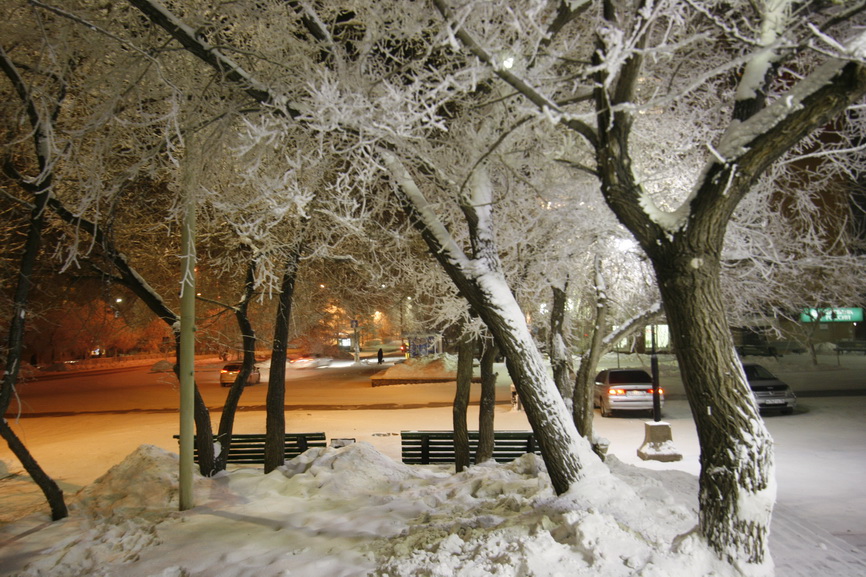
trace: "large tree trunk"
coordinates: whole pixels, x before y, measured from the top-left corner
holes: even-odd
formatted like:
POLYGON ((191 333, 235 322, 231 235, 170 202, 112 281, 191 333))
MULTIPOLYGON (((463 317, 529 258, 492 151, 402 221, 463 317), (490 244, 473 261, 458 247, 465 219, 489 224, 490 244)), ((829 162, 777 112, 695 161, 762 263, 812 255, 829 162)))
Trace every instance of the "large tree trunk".
POLYGON ((300 243, 291 254, 282 278, 276 316, 266 403, 266 421, 265 474, 283 465, 285 461, 285 380, 289 326, 295 284, 301 252, 300 243))
POLYGON ((471 458, 469 442, 467 413, 470 397, 473 365, 474 340, 471 336, 462 335, 459 342, 455 397, 453 408, 453 423, 456 472, 460 472, 469 467, 471 463, 471 458))
POLYGON ((688 253, 683 247, 675 246, 669 253, 676 255, 666 259, 653 259, 687 396, 696 425, 701 449, 700 494, 700 527, 708 541, 722 557, 732 562, 746 560, 750 563, 761 563, 769 558, 768 538, 770 521, 775 497, 773 443, 750 393, 727 325, 719 281, 719 260, 706 254, 688 253))
POLYGON ((475 459, 476 463, 484 462, 493 458, 495 421, 496 387, 497 373, 494 372, 494 364, 498 351, 494 341, 486 337, 483 341, 482 352, 480 361, 481 391, 479 414, 479 436, 475 459))

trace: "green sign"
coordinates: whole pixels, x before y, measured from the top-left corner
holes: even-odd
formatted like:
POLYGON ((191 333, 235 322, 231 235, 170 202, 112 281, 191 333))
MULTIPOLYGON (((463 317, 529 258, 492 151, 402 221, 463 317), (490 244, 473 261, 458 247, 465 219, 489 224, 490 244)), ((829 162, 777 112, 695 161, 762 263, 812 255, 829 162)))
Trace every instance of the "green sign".
POLYGON ((863 308, 827 308, 817 309, 813 308, 811 309, 805 309, 801 314, 800 318, 801 322, 863 322, 863 308))

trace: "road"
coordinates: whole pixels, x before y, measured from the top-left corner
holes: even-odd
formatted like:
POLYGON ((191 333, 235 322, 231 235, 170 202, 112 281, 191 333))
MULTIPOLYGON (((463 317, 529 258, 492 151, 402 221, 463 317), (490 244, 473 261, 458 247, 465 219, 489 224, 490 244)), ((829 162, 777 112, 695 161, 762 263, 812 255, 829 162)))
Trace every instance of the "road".
MULTIPOLYGON (((149 365, 121 369, 62 373, 21 383, 18 388, 18 398, 7 413, 7 417, 24 416, 67 416, 79 414, 105 414, 174 412, 178 410, 179 385, 176 377, 171 372, 152 372, 149 365)), ((318 369, 286 369, 286 410, 295 410, 416 408, 450 406, 453 402, 453 388, 426 385, 371 387, 370 376, 383 369, 376 364, 359 366, 349 362, 335 362, 332 366, 318 369)), ((196 365, 196 381, 206 405, 212 410, 219 410, 224 404, 228 389, 219 385, 219 372, 223 362, 209 362, 196 365)), ((262 371, 262 383, 245 387, 239 410, 264 410, 269 369, 265 367, 262 371)), ((506 381, 498 387, 497 395, 499 402, 510 402, 510 392, 506 381)), ((473 385, 473 401, 478 399, 478 385, 473 385)))
MULTIPOLYGON (((18 388, 18 398, 7 413, 7 418, 19 415, 40 416, 57 416, 83 414, 149 412, 173 412, 178 410, 178 381, 172 373, 152 372, 148 365, 122 369, 52 374, 21 383, 18 388)), ((453 400, 453 387, 426 385, 371 387, 370 377, 383 368, 374 363, 358 365, 344 361, 319 369, 286 369, 286 409, 373 409, 439 407, 451 406, 453 400)), ((800 397, 866 395, 866 357, 859 355, 827 356, 819 370, 809 366, 805 355, 792 355, 781 359, 755 359, 788 382, 800 397)), ((228 390, 219 384, 219 370, 224 363, 215 360, 196 364, 198 387, 209 409, 216 412, 223 406, 228 390)), ((661 380, 669 399, 684 398, 684 392, 675 361, 667 354, 661 362, 661 380)), ((269 370, 264 362, 261 384, 248 386, 241 397, 240 410, 264 410, 269 370)), ((602 367, 640 366, 649 369, 649 357, 645 355, 610 355, 602 367)), ((506 404, 510 402, 510 382, 503 368, 499 368, 500 376, 497 387, 497 402, 506 404)), ((473 385, 472 400, 478 401, 479 386, 473 385)))

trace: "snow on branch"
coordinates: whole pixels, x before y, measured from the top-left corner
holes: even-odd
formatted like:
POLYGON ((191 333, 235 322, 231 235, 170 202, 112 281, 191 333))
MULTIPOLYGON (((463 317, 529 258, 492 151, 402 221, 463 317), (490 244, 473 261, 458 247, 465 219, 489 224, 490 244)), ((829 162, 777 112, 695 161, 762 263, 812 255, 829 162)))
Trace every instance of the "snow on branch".
MULTIPOLYGON (((716 149, 724 162, 731 163, 735 161, 749 150, 749 145, 759 136, 768 133, 785 120, 790 118, 802 110, 804 100, 833 83, 849 61, 837 58, 829 60, 817 68, 808 76, 798 83, 786 94, 743 122, 733 122, 721 139, 716 149)), ((862 32, 848 43, 847 52, 856 58, 862 58, 866 51, 866 32, 862 32)))
POLYGON ((480 60, 491 67, 497 76, 511 86, 536 106, 542 114, 554 123, 561 123, 576 131, 594 146, 597 144, 597 137, 594 130, 587 124, 573 117, 565 111, 553 100, 544 95, 516 74, 507 66, 481 45, 469 32, 464 29, 453 12, 447 5, 445 0, 433 0, 434 4, 449 25, 449 32, 475 56, 480 60))
POLYGON ((646 324, 660 317, 663 313, 662 302, 656 302, 633 317, 627 320, 615 330, 610 333, 603 338, 603 342, 606 347, 618 342, 630 334, 638 330, 646 324))
POLYGON ((239 64, 202 38, 198 33, 156 0, 129 0, 129 2, 166 31, 189 51, 224 75, 229 80, 242 84, 249 95, 259 102, 272 105, 292 117, 296 117, 301 113, 282 98, 277 95, 266 85, 260 82, 239 64))
POLYGON ((381 155, 387 168, 396 181, 405 199, 410 203, 413 210, 425 228, 435 239, 442 253, 448 257, 451 261, 464 270, 468 270, 469 261, 465 254, 456 242, 445 226, 438 218, 435 211, 402 163, 392 153, 382 150, 381 155))

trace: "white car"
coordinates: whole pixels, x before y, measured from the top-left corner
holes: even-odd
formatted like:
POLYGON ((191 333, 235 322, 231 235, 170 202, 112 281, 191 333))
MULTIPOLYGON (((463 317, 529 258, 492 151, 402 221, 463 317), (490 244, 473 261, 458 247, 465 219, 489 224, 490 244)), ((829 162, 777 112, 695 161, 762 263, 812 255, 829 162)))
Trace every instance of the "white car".
POLYGON ((316 354, 317 355, 309 355, 290 360, 290 367, 297 369, 315 368, 328 367, 332 363, 333 359, 316 354))
MULTIPOLYGON (((601 371, 595 378, 594 405, 600 409, 601 416, 606 417, 612 416, 614 411, 653 411, 653 392, 652 378, 645 370, 638 368, 634 369, 610 369, 601 371)), ((664 402, 664 392, 660 387, 659 391, 661 406, 664 402)))

